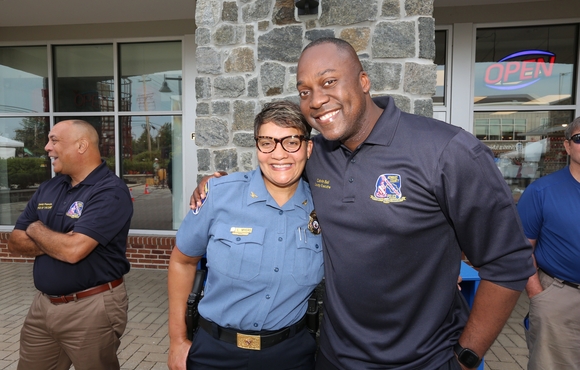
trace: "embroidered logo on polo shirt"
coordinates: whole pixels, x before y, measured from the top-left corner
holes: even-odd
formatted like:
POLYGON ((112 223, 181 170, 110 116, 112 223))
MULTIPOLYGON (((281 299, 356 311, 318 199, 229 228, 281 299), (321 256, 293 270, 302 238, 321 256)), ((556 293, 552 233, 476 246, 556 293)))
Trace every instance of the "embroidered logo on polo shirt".
POLYGON ((316 187, 326 189, 331 189, 330 182, 330 180, 328 180, 317 178, 314 185, 316 187))
POLYGON ((406 197, 402 196, 401 185, 401 176, 397 174, 383 174, 378 177, 376 182, 374 194, 370 196, 372 200, 385 203, 398 202, 406 201, 406 197))
POLYGON ((38 203, 37 208, 37 210, 48 210, 52 209, 52 203, 38 203))
POLYGON ((67 212, 66 211, 66 216, 67 216, 74 219, 80 218, 84 205, 84 203, 80 201, 75 201, 69 208, 67 212))

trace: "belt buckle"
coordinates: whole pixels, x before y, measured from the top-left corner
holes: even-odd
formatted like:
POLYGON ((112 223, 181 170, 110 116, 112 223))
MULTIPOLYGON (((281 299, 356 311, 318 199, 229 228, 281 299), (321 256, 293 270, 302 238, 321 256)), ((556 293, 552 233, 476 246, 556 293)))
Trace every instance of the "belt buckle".
POLYGON ((49 298, 53 304, 64 304, 69 302, 69 301, 66 296, 63 295, 59 296, 49 295, 49 298))
POLYGON ((251 335, 239 333, 237 333, 237 347, 239 348, 251 350, 261 350, 261 337, 258 335, 251 335))

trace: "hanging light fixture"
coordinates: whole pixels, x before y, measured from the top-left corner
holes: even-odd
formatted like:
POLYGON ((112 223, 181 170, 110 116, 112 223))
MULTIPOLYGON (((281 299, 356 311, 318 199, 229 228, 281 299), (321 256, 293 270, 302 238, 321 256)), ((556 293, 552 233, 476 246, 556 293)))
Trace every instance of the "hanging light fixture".
POLYGON ((294 0, 296 8, 298 8, 298 15, 318 14, 318 12, 319 0, 294 0))
POLYGON ((172 91, 169 87, 166 78, 165 74, 164 76, 164 80, 163 81, 162 86, 159 90, 159 92, 166 93, 172 92, 172 91))

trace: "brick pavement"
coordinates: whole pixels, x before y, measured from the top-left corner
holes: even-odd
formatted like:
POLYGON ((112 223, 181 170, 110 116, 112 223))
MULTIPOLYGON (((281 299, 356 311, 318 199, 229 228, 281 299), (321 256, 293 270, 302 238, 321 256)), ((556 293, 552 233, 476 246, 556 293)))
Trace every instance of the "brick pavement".
MULTIPOLYGON (((166 363, 168 346, 167 325, 167 315, 166 270, 132 269, 126 277, 126 283, 129 296, 129 322, 122 338, 119 356, 122 370, 153 370, 166 369, 166 363)), ((32 265, 23 263, 0 263, 0 370, 16 369, 18 354, 20 328, 30 305, 35 291, 32 281, 32 265)), ((527 365, 527 350, 521 322, 527 310, 528 300, 523 293, 509 320, 496 341, 485 356, 486 369, 495 370, 524 370, 527 365)))

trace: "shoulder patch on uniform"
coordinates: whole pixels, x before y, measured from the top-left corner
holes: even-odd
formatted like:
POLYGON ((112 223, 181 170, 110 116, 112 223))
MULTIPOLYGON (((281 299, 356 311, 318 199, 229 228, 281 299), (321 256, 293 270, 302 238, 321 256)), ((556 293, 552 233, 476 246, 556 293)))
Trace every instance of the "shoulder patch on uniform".
POLYGON ((201 209, 205 203, 209 196, 209 185, 208 187, 209 182, 209 181, 205 183, 204 190, 206 196, 205 198, 201 200, 201 205, 197 208, 193 210, 192 211, 194 215, 200 214, 199 213, 201 209))

